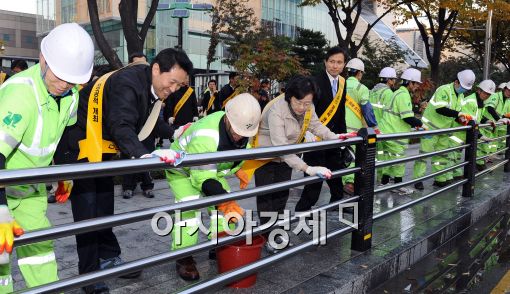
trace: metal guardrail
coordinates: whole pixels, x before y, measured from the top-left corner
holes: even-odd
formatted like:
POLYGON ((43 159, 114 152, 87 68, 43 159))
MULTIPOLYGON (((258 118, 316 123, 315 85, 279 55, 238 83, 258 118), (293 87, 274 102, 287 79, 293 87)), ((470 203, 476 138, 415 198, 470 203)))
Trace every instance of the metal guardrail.
MULTIPOLYGON (((471 121, 469 126, 438 130, 407 133, 377 135, 370 129, 360 129, 359 137, 342 141, 325 141, 293 145, 189 155, 183 160, 181 166, 193 166, 226 161, 235 161, 245 159, 272 157, 352 145, 356 145, 355 167, 333 171, 333 178, 355 173, 355 196, 314 209, 309 213, 330 209, 342 203, 357 202, 359 217, 359 228, 343 227, 320 237, 325 239, 352 233, 351 248, 360 251, 368 250, 371 246, 373 222, 394 214, 437 196, 447 190, 463 185, 463 197, 473 197, 474 179, 504 165, 506 171, 510 171, 510 126, 507 126, 507 135, 499 138, 506 139, 506 148, 495 153, 505 152, 505 160, 484 171, 475 174, 476 154, 479 127, 493 127, 489 124, 479 125, 471 121), (403 163, 418 159, 465 149, 465 161, 437 172, 409 181, 375 189, 374 182, 376 168, 403 163), (385 162, 375 162, 376 142, 453 133, 454 132, 466 132, 466 144, 434 152, 400 158, 385 162), (373 215, 373 206, 374 194, 412 184, 453 170, 459 168, 464 168, 464 179, 392 209, 373 215)), ((149 219, 159 212, 167 212, 182 211, 206 207, 227 201, 244 199, 264 194, 322 181, 318 176, 297 179, 211 197, 125 213, 57 226, 43 230, 28 232, 15 240, 15 247, 39 241, 53 239, 149 219)), ((106 176, 152 170, 168 169, 170 167, 156 159, 142 159, 138 160, 125 160, 97 163, 66 165, 34 169, 0 171, 0 186, 46 182, 62 179, 69 179, 106 176)), ((53 292, 67 290, 136 271, 244 239, 249 232, 245 232, 237 236, 230 236, 218 239, 218 244, 206 242, 190 247, 129 262, 114 268, 90 273, 29 289, 25 289, 26 293, 53 292)), ((251 274, 265 267, 303 251, 314 245, 313 241, 309 241, 258 261, 181 290, 185 293, 194 293, 205 292, 251 274)), ((257 235, 269 230, 256 227, 252 234, 257 235)), ((288 222, 292 223, 298 220, 299 216, 293 216, 288 222)), ((279 221, 275 226, 283 225, 286 221, 279 221)))

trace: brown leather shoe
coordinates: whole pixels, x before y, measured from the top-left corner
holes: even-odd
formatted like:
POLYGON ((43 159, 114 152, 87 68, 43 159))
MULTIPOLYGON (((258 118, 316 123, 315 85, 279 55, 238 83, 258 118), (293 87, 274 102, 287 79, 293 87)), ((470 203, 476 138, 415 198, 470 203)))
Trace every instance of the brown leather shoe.
POLYGON ((196 264, 192 256, 190 256, 185 258, 179 259, 176 262, 176 270, 178 274, 183 280, 188 281, 194 281, 199 280, 200 276, 198 271, 196 267, 196 264))
POLYGON ((351 183, 346 183, 343 187, 343 191, 348 194, 351 195, 355 194, 354 193, 354 185, 351 183))

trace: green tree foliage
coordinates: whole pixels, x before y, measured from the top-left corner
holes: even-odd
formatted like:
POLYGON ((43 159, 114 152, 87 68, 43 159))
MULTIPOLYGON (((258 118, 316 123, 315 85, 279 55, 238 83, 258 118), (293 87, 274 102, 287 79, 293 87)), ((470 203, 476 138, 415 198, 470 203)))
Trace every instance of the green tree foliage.
POLYGON ((363 59, 365 67, 365 73, 362 81, 370 90, 378 81, 378 75, 381 69, 385 67, 395 67, 399 64, 405 63, 405 57, 407 52, 403 50, 394 42, 386 43, 382 41, 371 41, 367 40, 363 45, 363 59))
POLYGON ((322 32, 305 29, 298 29, 299 34, 295 41, 292 51, 300 58, 301 65, 305 68, 313 75, 319 71, 323 70, 323 61, 325 57, 326 51, 329 44, 325 36, 322 32))
POLYGON ((398 10, 401 22, 406 22, 413 19, 417 26, 425 46, 426 55, 430 65, 430 76, 433 82, 437 85, 440 79, 440 69, 441 55, 451 35, 453 29, 457 22, 459 15, 472 13, 475 12, 470 5, 473 1, 451 0, 440 0, 436 1, 424 0, 416 0, 406 4, 406 7, 398 10))
MULTIPOLYGON (((240 43, 248 35, 253 34, 258 22, 257 18, 254 15, 253 9, 247 6, 250 0, 216 0, 212 11, 211 12, 211 19, 210 42, 207 57, 207 70, 209 72, 210 64, 216 60, 216 48, 222 38, 228 45, 232 49, 234 45, 240 43)), ((236 58, 235 51, 229 60, 236 58)), ((227 61, 227 64, 232 63, 227 61)))
POLYGON ((243 88, 249 86, 251 79, 268 79, 272 85, 276 82, 281 82, 286 80, 292 76, 298 74, 308 74, 308 71, 302 66, 298 57, 292 54, 292 42, 284 38, 267 35, 267 32, 261 31, 259 33, 249 34, 246 40, 242 40, 236 47, 236 54, 238 57, 232 61, 232 65, 240 75, 240 83, 243 88))
MULTIPOLYGON (((456 51, 472 61, 474 66, 482 70, 483 66, 483 62, 486 55, 485 48, 485 29, 488 12, 484 9, 478 13, 465 14, 459 15, 458 26, 459 28, 452 33, 453 40, 462 46, 455 46, 456 51)), ((510 21, 508 18, 510 11, 510 3, 506 0, 496 0, 488 3, 487 8, 493 8, 491 49, 491 58, 490 65, 501 63, 510 74, 510 21)), ((498 69, 494 69, 493 73, 497 73, 498 69)))
POLYGON ((338 45, 346 50, 351 57, 356 57, 358 52, 367 38, 369 33, 378 22, 392 11, 404 4, 414 1, 415 0, 377 0, 373 1, 359 0, 305 0, 300 4, 303 6, 316 6, 322 3, 327 7, 338 41, 338 45), (382 13, 378 15, 376 20, 372 23, 368 23, 363 30, 359 27, 362 13, 367 11, 374 12, 374 6, 378 6, 382 9, 382 13), (358 34, 360 36, 354 36, 358 34))

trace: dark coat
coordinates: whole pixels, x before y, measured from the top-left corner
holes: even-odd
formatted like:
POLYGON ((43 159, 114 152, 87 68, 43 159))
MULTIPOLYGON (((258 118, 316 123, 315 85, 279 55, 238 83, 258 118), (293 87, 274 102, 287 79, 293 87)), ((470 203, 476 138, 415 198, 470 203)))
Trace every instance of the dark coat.
MULTIPOLYGON (((156 99, 151 93, 152 77, 150 66, 144 65, 136 65, 122 69, 111 75, 105 84, 103 98, 103 139, 113 141, 121 151, 124 154, 130 158, 138 158, 151 152, 153 148, 146 147, 153 145, 156 137, 169 138, 173 133, 173 129, 159 117, 151 134, 144 140, 153 144, 144 144, 138 140, 138 134, 147 120, 156 99)), ((95 83, 90 83, 81 90, 78 111, 78 120, 75 125, 67 128, 61 141, 60 152, 71 154, 71 162, 75 161, 79 152, 78 142, 85 138, 89 95, 95 83)))
MULTIPOLYGON (((196 96, 194 91, 193 91, 187 101, 183 105, 175 118, 173 125, 177 127, 181 126, 193 121, 193 117, 198 117, 198 104, 196 96)), ((177 91, 171 94, 165 102, 164 114, 163 116, 165 121, 168 121, 168 118, 173 117, 174 110, 179 101, 184 94, 188 90, 189 86, 185 86, 187 87, 182 87, 177 91)))
MULTIPOLYGON (((314 102, 316 114, 320 118, 330 104, 333 100, 333 96, 331 88, 331 84, 326 71, 322 71, 321 73, 314 77, 319 89, 316 99, 314 102)), ((345 103, 346 87, 344 87, 341 102, 334 116, 327 125, 330 130, 335 133, 347 133, 345 118, 345 103)))

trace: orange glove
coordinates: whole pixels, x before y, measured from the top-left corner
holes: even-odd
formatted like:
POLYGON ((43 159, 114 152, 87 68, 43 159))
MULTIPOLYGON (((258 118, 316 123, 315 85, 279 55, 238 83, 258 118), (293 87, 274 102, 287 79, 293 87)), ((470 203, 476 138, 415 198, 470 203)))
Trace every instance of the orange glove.
POLYGON ((249 183, 249 179, 248 176, 244 170, 240 169, 235 173, 236 177, 240 180, 240 189, 246 189, 249 183))
POLYGON ((459 114, 457 120, 457 122, 465 126, 467 125, 469 121, 473 120, 472 116, 468 114, 460 113, 459 114))
POLYGON ((510 113, 507 113, 503 115, 503 117, 508 118, 510 118, 510 113))
MULTIPOLYGON (((243 217, 245 213, 243 208, 242 208, 238 205, 236 201, 226 201, 228 202, 221 203, 217 205, 218 211, 219 211, 224 215, 226 215, 230 213, 236 213, 240 216, 243 217)), ((236 223, 238 222, 237 218, 232 218, 232 219, 228 221, 232 221, 236 223)))
POLYGON ((68 199, 70 195, 73 186, 73 182, 74 181, 71 180, 67 181, 58 181, 58 187, 55 193, 55 197, 57 202, 60 203, 65 203, 68 199))
POLYGON ((25 233, 24 231, 12 217, 8 209, 4 204, 0 208, 0 254, 5 251, 10 254, 12 251, 14 239, 14 236, 18 237, 25 233))

